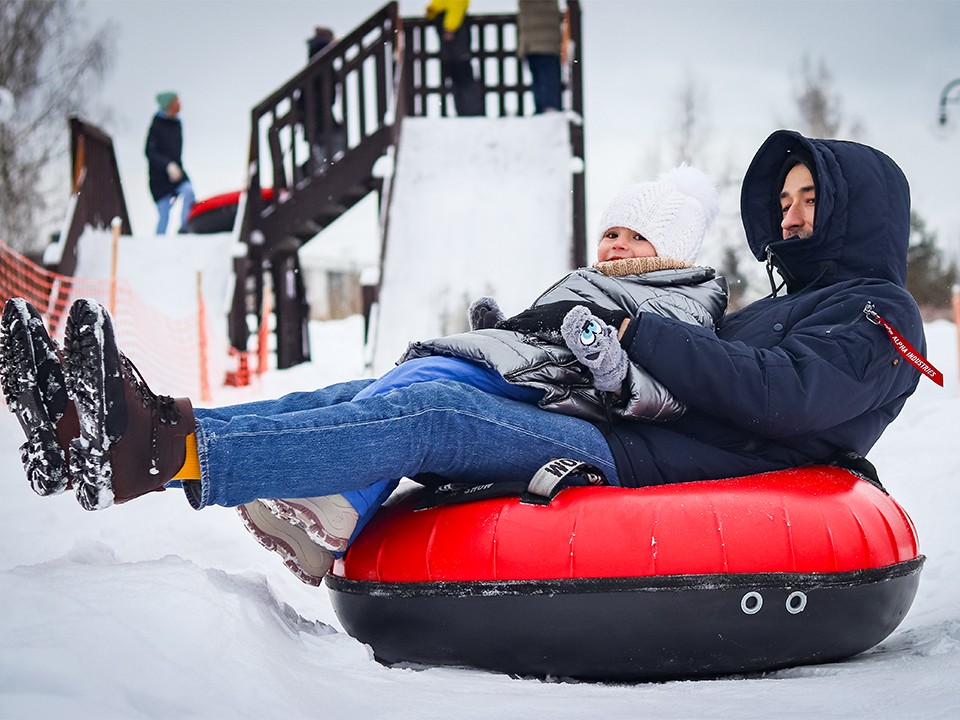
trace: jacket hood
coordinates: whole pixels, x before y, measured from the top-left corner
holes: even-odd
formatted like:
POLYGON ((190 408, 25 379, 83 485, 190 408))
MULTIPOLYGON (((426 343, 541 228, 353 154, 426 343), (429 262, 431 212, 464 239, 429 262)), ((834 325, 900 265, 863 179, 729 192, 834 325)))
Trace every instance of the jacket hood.
POLYGON ((768 255, 786 281, 789 293, 813 284, 820 285, 861 278, 885 279, 905 287, 910 224, 910 199, 908 182, 897 164, 885 154, 871 147, 848 141, 809 139, 793 131, 780 130, 773 133, 761 146, 745 174, 741 198, 741 213, 748 243, 757 260, 766 261, 768 255), (779 196, 784 165, 793 155, 810 164, 816 190, 816 206, 812 236, 808 238, 782 238, 779 196))

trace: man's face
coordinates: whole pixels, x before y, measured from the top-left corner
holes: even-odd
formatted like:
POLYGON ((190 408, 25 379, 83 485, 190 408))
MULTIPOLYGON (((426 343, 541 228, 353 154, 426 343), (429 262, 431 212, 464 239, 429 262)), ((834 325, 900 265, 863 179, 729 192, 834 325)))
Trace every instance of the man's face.
POLYGON ((780 202, 782 214, 781 228, 784 240, 791 237, 809 238, 813 231, 816 195, 813 179, 810 171, 803 163, 794 166, 786 176, 780 196, 780 202))

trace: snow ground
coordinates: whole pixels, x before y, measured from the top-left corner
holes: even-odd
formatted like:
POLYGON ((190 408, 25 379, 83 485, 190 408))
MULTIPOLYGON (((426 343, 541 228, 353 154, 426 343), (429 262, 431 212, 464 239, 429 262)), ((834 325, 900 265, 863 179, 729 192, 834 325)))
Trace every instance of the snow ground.
MULTIPOLYGON (((624 685, 543 682, 465 669, 385 667, 373 660, 370 650, 342 632, 324 590, 303 585, 247 534, 233 511, 216 508, 194 513, 176 490, 92 514, 81 510, 71 495, 40 499, 28 489, 17 454, 22 437, 13 414, 0 411, 0 718, 152 718, 299 717, 400 718, 726 718, 813 717, 952 718, 960 709, 960 554, 956 546, 956 518, 960 516, 958 420, 960 413, 956 335, 953 323, 938 321, 927 326, 930 360, 946 374, 944 390, 925 380, 870 455, 887 487, 914 519, 927 560, 914 606, 898 630, 873 650, 843 662, 729 679, 624 685)), ((217 403, 233 402, 326 384, 362 374, 361 319, 357 317, 313 326, 314 364, 267 374, 256 388, 220 390, 217 403), (333 341, 342 351, 334 364, 322 349, 333 341), (355 358, 343 353, 355 346, 355 358)))

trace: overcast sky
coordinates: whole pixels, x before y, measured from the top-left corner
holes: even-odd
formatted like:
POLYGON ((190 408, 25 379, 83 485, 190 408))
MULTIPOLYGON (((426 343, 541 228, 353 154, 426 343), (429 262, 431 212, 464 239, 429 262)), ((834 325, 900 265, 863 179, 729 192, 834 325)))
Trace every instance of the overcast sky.
MULTIPOLYGON (((583 0, 585 113, 589 233, 607 201, 625 185, 667 168, 671 157, 656 157, 675 124, 678 92, 688 77, 702 88, 710 142, 703 166, 714 173, 730 165, 739 176, 764 138, 777 127, 798 127, 793 97, 804 56, 827 65, 845 118, 862 126, 858 139, 886 151, 901 165, 912 185, 914 204, 952 252, 960 251, 960 203, 957 198, 960 151, 960 101, 948 106, 949 122, 945 129, 937 125, 939 97, 949 81, 960 76, 960 3, 953 0, 705 1, 583 0)), ((157 91, 173 89, 181 94, 185 135, 184 163, 201 198, 242 186, 248 150, 250 108, 304 66, 307 40, 315 24, 326 24, 342 35, 383 5, 375 0, 88 0, 86 11, 93 24, 112 20, 116 27, 117 62, 98 99, 112 114, 104 129, 113 135, 135 232, 150 232, 156 216, 147 188, 143 146, 157 91)), ((473 0, 471 13, 514 12, 514 0, 473 0)), ((421 15, 426 0, 400 1, 401 15, 421 15)))

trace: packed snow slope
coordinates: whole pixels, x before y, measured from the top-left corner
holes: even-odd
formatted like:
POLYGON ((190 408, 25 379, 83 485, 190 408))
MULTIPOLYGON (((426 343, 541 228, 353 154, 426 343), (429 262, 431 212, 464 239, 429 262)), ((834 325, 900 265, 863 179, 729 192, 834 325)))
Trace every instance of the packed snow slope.
MULTIPOLYGON (((7 718, 458 718, 772 718, 954 718, 960 705, 960 560, 956 520, 960 515, 958 419, 960 415, 956 333, 952 323, 940 320, 927 326, 930 360, 946 374, 945 389, 925 380, 870 455, 887 487, 914 519, 927 560, 914 606, 899 628, 875 649, 844 662, 715 680, 628 685, 545 682, 465 669, 380 666, 368 649, 342 632, 324 590, 303 585, 245 531, 234 511, 226 509, 191 510, 179 491, 160 493, 99 512, 84 512, 70 494, 44 499, 33 494, 24 478, 17 449, 23 438, 14 416, 0 407, 0 717, 7 718)), ((243 391, 220 389, 219 404, 310 388, 362 374, 361 319, 313 325, 314 363, 266 375, 259 387, 243 391)))
POLYGON ((572 227, 571 172, 574 165, 569 138, 569 120, 566 114, 554 113, 528 118, 404 118, 395 169, 393 196, 382 268, 379 315, 374 336, 373 369, 376 376, 391 368, 411 339, 426 339, 466 330, 466 312, 470 302, 481 295, 493 295, 508 316, 523 310, 544 290, 570 270, 572 227))

